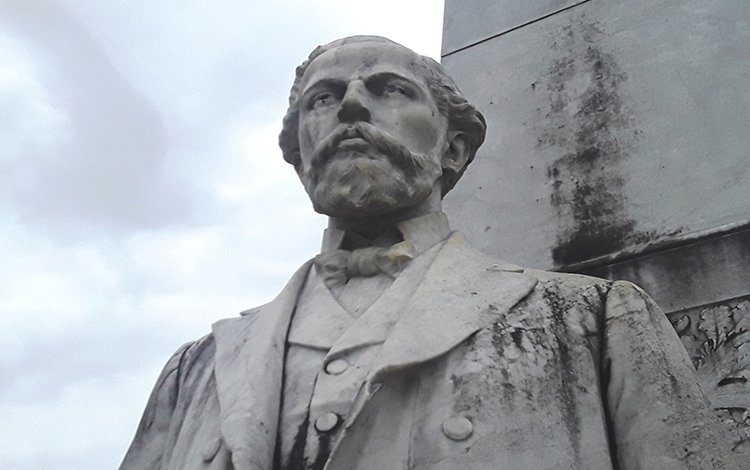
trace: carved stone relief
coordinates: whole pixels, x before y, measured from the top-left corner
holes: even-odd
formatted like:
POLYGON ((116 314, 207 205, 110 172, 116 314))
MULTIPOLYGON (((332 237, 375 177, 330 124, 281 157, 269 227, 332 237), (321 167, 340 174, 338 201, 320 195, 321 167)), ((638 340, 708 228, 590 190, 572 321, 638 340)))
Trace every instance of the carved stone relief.
POLYGON ((728 433, 732 447, 738 458, 738 463, 744 468, 750 468, 750 296, 670 314, 670 319, 687 350, 698 373, 703 389, 728 433))

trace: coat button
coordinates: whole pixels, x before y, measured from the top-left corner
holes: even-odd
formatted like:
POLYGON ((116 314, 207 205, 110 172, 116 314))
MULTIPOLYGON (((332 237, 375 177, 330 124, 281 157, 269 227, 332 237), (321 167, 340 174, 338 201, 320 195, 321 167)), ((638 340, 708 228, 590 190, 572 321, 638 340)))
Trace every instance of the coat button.
POLYGON ((328 363, 325 368, 326 373, 330 375, 338 375, 346 371, 349 366, 348 362, 343 359, 337 359, 328 363))
POLYGON ((329 432, 335 428, 339 421, 339 416, 332 412, 328 412, 319 417, 315 422, 315 428, 320 432, 329 432))
POLYGON ((449 438, 456 441, 464 440, 471 436, 473 429, 471 421, 464 417, 452 417, 444 422, 442 428, 445 435, 449 438))
POLYGON ((204 447, 202 454, 202 457, 205 462, 209 462, 214 459, 219 450, 222 441, 218 438, 214 438, 209 440, 204 447))

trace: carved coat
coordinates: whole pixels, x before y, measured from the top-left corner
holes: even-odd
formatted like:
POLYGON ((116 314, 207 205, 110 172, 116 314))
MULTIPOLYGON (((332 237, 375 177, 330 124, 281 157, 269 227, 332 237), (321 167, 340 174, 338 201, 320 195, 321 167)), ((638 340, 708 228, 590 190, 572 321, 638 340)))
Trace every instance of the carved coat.
MULTIPOLYGON (((712 412, 699 387, 691 363, 666 317, 641 290, 629 283, 605 281, 588 277, 517 269, 472 250, 461 233, 454 233, 444 244, 386 342, 358 396, 325 468, 329 470, 402 469, 543 470, 547 469, 604 470, 702 470, 735 468, 712 412)), ((240 316, 215 323, 212 334, 184 346, 172 357, 159 378, 121 470, 273 470, 286 338, 297 297, 311 265, 306 263, 274 301, 240 316)))

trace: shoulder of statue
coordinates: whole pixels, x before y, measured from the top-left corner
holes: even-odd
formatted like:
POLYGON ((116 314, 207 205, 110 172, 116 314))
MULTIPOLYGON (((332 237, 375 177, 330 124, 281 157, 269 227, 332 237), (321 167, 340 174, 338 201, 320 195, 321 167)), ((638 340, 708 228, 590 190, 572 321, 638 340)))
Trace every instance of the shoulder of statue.
POLYGON ((537 278, 539 281, 539 287, 556 288, 562 290, 576 290, 592 287, 603 289, 608 292, 613 282, 608 280, 591 276, 580 274, 549 271, 526 268, 524 272, 537 278))
POLYGON ((188 342, 179 347, 166 363, 155 387, 157 389, 171 380, 175 379, 184 380, 188 373, 193 372, 198 364, 203 364, 202 370, 212 360, 215 347, 213 334, 207 334, 200 339, 188 342))

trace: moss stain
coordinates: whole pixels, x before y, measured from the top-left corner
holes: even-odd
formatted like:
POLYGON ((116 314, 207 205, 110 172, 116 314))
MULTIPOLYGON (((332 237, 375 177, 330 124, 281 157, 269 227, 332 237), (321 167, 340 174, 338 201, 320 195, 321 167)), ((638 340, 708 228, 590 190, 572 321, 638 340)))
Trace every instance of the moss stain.
POLYGON ((576 22, 561 28, 551 37, 551 49, 559 54, 547 71, 532 87, 533 93, 546 95, 550 105, 539 110, 543 124, 539 131, 537 147, 541 149, 552 149, 561 155, 546 168, 552 190, 550 202, 558 216, 559 225, 556 245, 552 249, 553 261, 559 266, 586 260, 616 251, 645 236, 636 232, 636 221, 628 217, 626 200, 623 189, 628 179, 619 166, 620 161, 628 158, 639 138, 640 131, 635 128, 633 115, 626 105, 619 86, 629 78, 617 62, 615 55, 604 50, 601 43, 606 34, 597 23, 588 21, 583 14, 576 22))

